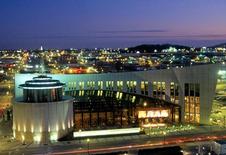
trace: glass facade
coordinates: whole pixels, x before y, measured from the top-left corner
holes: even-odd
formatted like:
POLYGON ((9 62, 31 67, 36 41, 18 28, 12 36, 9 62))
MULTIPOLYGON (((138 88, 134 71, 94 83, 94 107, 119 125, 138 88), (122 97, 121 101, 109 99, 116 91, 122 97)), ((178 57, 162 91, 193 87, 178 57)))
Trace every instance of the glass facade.
POLYGON ((23 101, 26 102, 31 102, 35 103, 44 102, 48 102, 61 101, 63 96, 62 93, 63 95, 63 90, 62 88, 59 88, 55 89, 39 89, 41 90, 35 89, 24 89, 23 92, 23 101))
POLYGON ((123 81, 117 81, 117 91, 122 91, 123 89, 123 81))
POLYGON ((136 81, 127 81, 126 86, 127 84, 127 92, 134 93, 136 93, 136 89, 137 83, 136 81))
POLYGON ((84 85, 85 85, 83 81, 81 82, 79 82, 79 88, 80 90, 84 90, 84 85))
POLYGON ((148 95, 148 81, 141 81, 141 94, 146 95, 148 95))
POLYGON ((106 90, 113 90, 114 88, 114 81, 106 81, 106 90))
POLYGON ((87 89, 91 90, 95 89, 95 81, 88 81, 87 84, 87 89))
MULTIPOLYGON (((60 101, 63 99, 64 89, 65 84, 60 82, 59 80, 52 80, 52 78, 45 75, 41 75, 37 77, 32 78, 34 79, 33 80, 29 80, 24 83, 26 84, 23 84, 19 85, 19 88, 23 89, 23 102, 33 103, 52 102, 60 101)), ((74 90, 76 87, 76 82, 69 82, 68 84, 69 90, 74 90)))
POLYGON ((67 92, 67 95, 72 95, 77 99, 74 103, 74 108, 75 130, 84 129, 93 129, 101 127, 101 128, 120 127, 132 127, 144 125, 148 120, 148 123, 180 123, 180 105, 174 105, 169 102, 152 98, 146 96, 140 95, 136 95, 129 93, 125 93, 113 91, 105 90, 106 91, 101 90, 97 91, 91 90, 87 90, 85 91, 76 91, 76 94, 71 94, 71 91, 67 92), (144 110, 149 111, 150 117, 152 111, 157 111, 155 114, 155 117, 139 118, 139 112, 144 110), (158 112, 163 110, 162 115, 158 115, 158 112), (143 102, 145 102, 148 104, 144 107, 143 102), (163 115, 165 111, 167 111, 167 115, 163 115))
POLYGON ((179 104, 179 87, 177 83, 171 82, 170 85, 170 101, 173 103, 179 104))
POLYGON ((103 81, 98 81, 98 90, 102 90, 103 88, 103 81))
POLYGON ((184 91, 185 95, 184 93, 185 99, 184 97, 185 109, 185 121, 191 123, 199 123, 200 121, 200 85, 195 83, 185 83, 184 91))
POLYGON ((68 89, 71 90, 76 90, 76 82, 68 82, 68 89))
POLYGON ((165 82, 153 82, 153 97, 156 98, 162 99, 165 100, 165 94, 166 86, 165 82))

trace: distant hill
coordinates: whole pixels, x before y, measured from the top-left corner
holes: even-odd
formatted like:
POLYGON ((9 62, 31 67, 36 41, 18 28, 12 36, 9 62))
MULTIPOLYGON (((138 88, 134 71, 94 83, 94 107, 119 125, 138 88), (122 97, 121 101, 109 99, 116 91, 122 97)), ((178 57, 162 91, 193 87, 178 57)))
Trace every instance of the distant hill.
POLYGON ((162 49, 167 49, 171 47, 173 47, 177 49, 186 49, 188 50, 192 47, 180 45, 168 44, 145 44, 141 45, 135 47, 131 47, 127 49, 130 51, 140 51, 142 53, 153 53, 156 49, 158 52, 164 50, 162 49))
POLYGON ((211 46, 208 48, 218 48, 216 47, 220 48, 218 47, 226 48, 226 43, 222 43, 217 45, 211 46))

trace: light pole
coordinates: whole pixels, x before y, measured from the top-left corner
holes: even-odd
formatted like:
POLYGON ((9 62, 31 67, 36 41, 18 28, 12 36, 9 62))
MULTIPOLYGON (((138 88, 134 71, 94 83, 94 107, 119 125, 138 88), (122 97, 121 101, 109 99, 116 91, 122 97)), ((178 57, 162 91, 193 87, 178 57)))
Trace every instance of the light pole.
POLYGON ((225 122, 226 124, 225 119, 226 119, 224 115, 223 119, 224 118, 223 124, 224 122, 223 126, 224 124, 224 129, 225 127, 225 122))
POLYGON ((164 145, 165 143, 165 138, 166 132, 164 130, 163 134, 164 138, 164 145))
POLYGON ((88 149, 88 155, 89 155, 89 145, 90 139, 88 137, 87 141, 88 149))
POLYGON ((79 129, 79 143, 81 143, 81 131, 83 130, 79 129))
POLYGON ((212 120, 214 119, 210 118, 209 125, 209 129, 211 133, 211 129, 212 125, 211 127, 212 123, 212 120))

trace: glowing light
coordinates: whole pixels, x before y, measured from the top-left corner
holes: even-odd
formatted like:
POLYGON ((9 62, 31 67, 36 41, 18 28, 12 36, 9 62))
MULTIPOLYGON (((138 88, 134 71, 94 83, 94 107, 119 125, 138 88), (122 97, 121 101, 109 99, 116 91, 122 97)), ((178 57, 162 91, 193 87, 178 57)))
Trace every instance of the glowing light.
POLYGON ((40 125, 39 131, 42 132, 42 127, 40 125))
POLYGON ((75 125, 74 124, 72 119, 71 122, 71 126, 75 125))
POLYGON ((219 70, 218 73, 218 75, 222 75, 226 74, 226 71, 222 70, 219 70))
POLYGON ((73 135, 75 137, 88 137, 97 136, 112 135, 130 134, 134 133, 138 133, 140 132, 140 128, 128 128, 124 129, 116 129, 106 130, 90 131, 82 131, 74 132, 73 135))
POLYGON ((138 118, 145 118, 146 116, 146 111, 139 111, 138 114, 138 118))
POLYGON ((70 121, 68 121, 68 128, 70 128, 70 121))
POLYGON ((169 115, 169 114, 168 110, 152 110, 148 111, 139 111, 138 114, 138 118, 153 118, 164 117, 168 117, 169 115))
POLYGON ((143 126, 144 128, 151 127, 153 128, 158 127, 163 127, 167 125, 163 123, 152 124, 148 123, 150 124, 144 124, 143 126))
POLYGON ((51 84, 57 84, 57 82, 27 82, 27 84, 37 85, 44 84, 46 85, 51 84))
POLYGON ((35 132, 34 131, 34 127, 35 126, 31 125, 31 133, 35 132))
POLYGON ((52 132, 50 135, 50 140, 53 141, 57 141, 58 137, 58 133, 56 132, 52 132))
POLYGON ((66 124, 62 123, 62 129, 65 130, 65 125, 66 124))
POLYGON ((24 135, 21 135, 22 140, 24 143, 25 139, 24 135))
POLYGON ((16 126, 14 122, 13 125, 13 130, 16 130, 16 126))
POLYGON ((23 129, 25 133, 26 131, 26 126, 24 124, 23 129))
POLYGON ((33 138, 34 142, 35 142, 39 143, 41 140, 41 134, 40 133, 36 133, 33 138))
POLYGON ((21 86, 18 88, 29 89, 51 89, 58 88, 62 88, 64 86, 58 86, 44 87, 25 87, 21 86))

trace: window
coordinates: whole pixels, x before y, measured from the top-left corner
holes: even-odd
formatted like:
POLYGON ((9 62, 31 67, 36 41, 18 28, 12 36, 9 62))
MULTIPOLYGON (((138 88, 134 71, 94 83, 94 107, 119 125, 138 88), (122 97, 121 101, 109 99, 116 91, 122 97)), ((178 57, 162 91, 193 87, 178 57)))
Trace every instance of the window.
POLYGON ((103 88, 103 81, 98 81, 98 90, 102 90, 103 88))
POLYGON ((106 89, 109 90, 113 90, 114 88, 114 81, 106 81, 106 89))
POLYGON ((95 81, 88 81, 87 84, 87 89, 91 90, 95 89, 95 81))
POLYGON ((162 99, 165 100, 165 94, 166 86, 165 82, 153 82, 153 97, 156 98, 162 99))
POLYGON ((200 86, 199 84, 189 83, 185 83, 184 91, 185 97, 184 101, 185 105, 185 113, 186 111, 185 121, 191 123, 199 123, 200 121, 200 90, 200 86))
POLYGON ((157 98, 157 83, 155 82, 153 82, 153 97, 156 98, 157 98))
POLYGON ((123 89, 123 81, 117 81, 117 91, 122 91, 123 89))
POLYGON ((141 81, 141 94, 146 95, 148 95, 148 82, 146 81, 141 81))
POLYGON ((127 84, 127 92, 136 93, 136 89, 137 83, 136 81, 127 81, 126 86, 127 84))
POLYGON ((84 82, 79 82, 79 88, 80 90, 84 90, 84 82))

